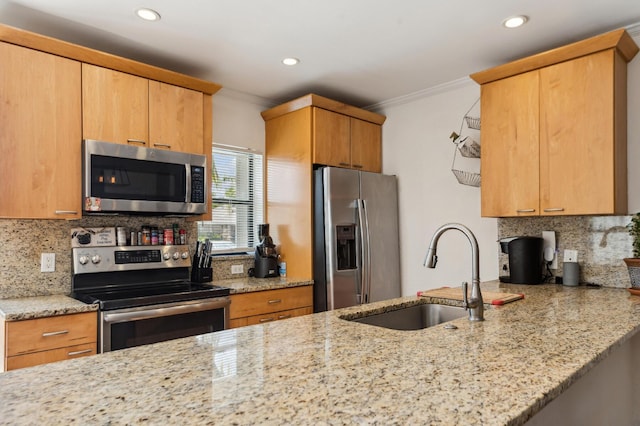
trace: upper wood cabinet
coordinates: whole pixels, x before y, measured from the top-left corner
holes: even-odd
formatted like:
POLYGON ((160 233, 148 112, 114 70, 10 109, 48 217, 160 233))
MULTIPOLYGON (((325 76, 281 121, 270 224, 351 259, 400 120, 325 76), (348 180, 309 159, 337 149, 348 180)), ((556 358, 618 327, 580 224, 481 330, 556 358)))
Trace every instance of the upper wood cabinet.
POLYGON ((82 108, 83 138, 124 144, 131 143, 148 146, 149 136, 149 83, 147 79, 121 72, 89 64, 82 64, 82 108))
POLYGON ((313 276, 313 174, 314 164, 353 168, 359 170, 381 172, 381 126, 385 120, 384 116, 311 94, 263 112, 266 137, 265 149, 266 169, 266 220, 270 225, 270 231, 287 263, 287 276, 309 280, 313 276))
POLYGON ((132 144, 155 148, 197 153, 203 153, 203 93, 196 91, 84 63, 82 69, 83 111, 83 138, 127 144, 132 144))
POLYGON ((152 148, 162 148, 193 153, 204 153, 203 145, 203 93, 196 91, 156 81, 149 81, 149 136, 152 148))
POLYGON ((481 84, 481 104, 482 126, 481 132, 482 216, 494 217, 558 215, 627 214, 626 157, 626 64, 639 50, 625 31, 619 30, 470 76, 481 84))
POLYGON ((313 163, 318 164, 339 167, 343 167, 381 173, 381 125, 320 108, 313 107, 313 163))
POLYGON ((81 148, 81 91, 80 84, 81 64, 76 61, 6 43, 0 41, 0 61, 2 70, 0 74, 0 145, 2 152, 0 156, 0 218, 60 219, 79 218, 81 214, 81 148))

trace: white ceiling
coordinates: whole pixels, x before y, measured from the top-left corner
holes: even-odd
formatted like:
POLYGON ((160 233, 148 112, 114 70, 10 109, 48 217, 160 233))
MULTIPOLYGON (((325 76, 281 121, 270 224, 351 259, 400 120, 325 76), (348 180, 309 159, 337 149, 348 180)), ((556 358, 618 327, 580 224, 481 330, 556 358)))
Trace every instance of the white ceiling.
POLYGON ((275 104, 312 92, 359 106, 366 106, 402 97, 462 78, 470 74, 502 63, 621 27, 628 27, 640 22, 640 0, 240 0, 0 0, 0 22, 167 68, 216 82, 228 89, 261 97, 275 104), (500 26, 503 19, 516 13, 530 16, 529 24, 510 31, 500 26), (144 22, 133 14, 138 7, 151 7, 163 15, 159 22, 144 22), (296 56, 302 62, 293 68, 280 64, 285 56, 296 56))

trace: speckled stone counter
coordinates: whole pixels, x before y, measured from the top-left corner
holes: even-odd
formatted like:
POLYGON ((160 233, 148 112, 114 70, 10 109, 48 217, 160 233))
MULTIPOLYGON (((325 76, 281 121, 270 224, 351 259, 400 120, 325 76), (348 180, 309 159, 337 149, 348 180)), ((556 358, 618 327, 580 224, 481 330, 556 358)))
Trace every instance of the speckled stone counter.
POLYGON ((313 280, 305 280, 283 277, 264 278, 244 277, 222 280, 217 280, 211 283, 215 285, 229 288, 231 294, 247 293, 250 292, 276 289, 309 285, 313 285, 313 280))
POLYGON ((42 296, 7 299, 0 299, 0 317, 7 321, 17 321, 45 317, 78 313, 98 310, 98 304, 89 305, 64 295, 52 295, 50 296, 42 296))
POLYGON ((339 316, 359 316, 363 311, 386 310, 395 305, 422 303, 428 301, 410 297, 198 336, 0 374, 0 419, 11 424, 244 424, 479 424, 489 425, 522 424, 610 353, 640 330, 640 297, 632 296, 624 289, 592 289, 554 285, 526 286, 486 283, 481 287, 489 291, 522 292, 526 299, 485 310, 486 321, 470 323, 465 317, 454 321, 455 331, 440 326, 414 331, 396 331, 348 321, 339 316))

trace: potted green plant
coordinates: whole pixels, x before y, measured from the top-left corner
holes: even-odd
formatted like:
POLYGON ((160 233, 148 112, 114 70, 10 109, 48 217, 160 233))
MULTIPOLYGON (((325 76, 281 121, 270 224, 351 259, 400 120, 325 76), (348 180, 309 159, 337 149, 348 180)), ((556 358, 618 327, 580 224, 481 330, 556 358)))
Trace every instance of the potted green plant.
POLYGON ((628 231, 632 238, 633 258, 625 258, 623 259, 628 268, 631 284, 633 288, 640 288, 640 213, 637 213, 632 216, 631 222, 627 225, 628 231))

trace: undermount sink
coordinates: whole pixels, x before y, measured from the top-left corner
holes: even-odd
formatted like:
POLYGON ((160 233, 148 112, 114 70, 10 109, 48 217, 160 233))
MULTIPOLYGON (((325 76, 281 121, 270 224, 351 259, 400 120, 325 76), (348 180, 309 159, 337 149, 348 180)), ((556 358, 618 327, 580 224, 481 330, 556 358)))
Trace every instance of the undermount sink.
POLYGON ((436 304, 421 304, 407 307, 354 319, 350 319, 352 321, 397 330, 417 330, 430 327, 456 319, 464 317, 468 315, 464 308, 455 306, 436 304))

